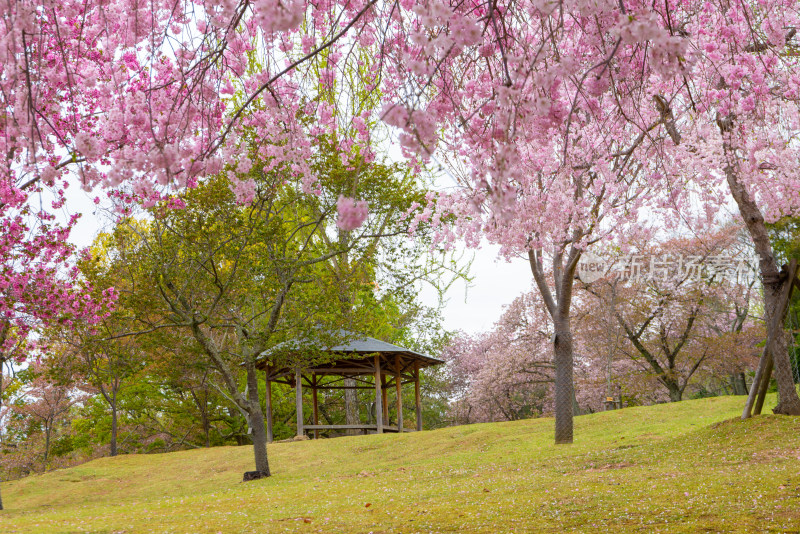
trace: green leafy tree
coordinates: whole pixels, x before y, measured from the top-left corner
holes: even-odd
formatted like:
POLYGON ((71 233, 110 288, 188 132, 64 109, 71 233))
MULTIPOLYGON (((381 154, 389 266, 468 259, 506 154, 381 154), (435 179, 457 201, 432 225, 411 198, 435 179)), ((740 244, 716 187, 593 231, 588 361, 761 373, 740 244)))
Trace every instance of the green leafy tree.
MULTIPOLYGON (((321 157, 315 164, 318 192, 304 192, 303 178, 283 168, 267 170, 254 142, 249 171, 234 178, 254 184, 253 201, 239 205, 226 175, 217 176, 181 197, 186 207, 175 211, 162 204, 151 211, 152 219, 146 224, 129 220, 126 231, 130 237, 113 255, 135 279, 131 287, 148 288, 139 293, 137 321, 144 325, 139 332, 152 333, 165 328, 178 330, 191 337, 222 383, 224 395, 247 421, 254 448, 256 471, 262 476, 270 474, 266 453, 266 433, 255 366, 263 353, 290 339, 322 340, 324 346, 342 325, 338 295, 342 283, 325 277, 327 263, 333 259, 364 247, 374 247, 376 240, 405 232, 395 221, 420 194, 410 176, 388 171, 381 165, 358 166, 349 171, 332 164, 341 160, 321 157), (336 203, 344 187, 358 181, 360 196, 374 206, 365 225, 342 242, 332 233, 336 203), (344 179, 345 172, 359 173, 344 179)), ((272 351, 272 358, 284 365, 307 365, 325 355, 311 352, 298 361, 296 355, 272 351)), ((353 313, 347 326, 364 324, 363 315, 353 313)), ((353 276, 350 280, 356 288, 362 281, 353 276)))

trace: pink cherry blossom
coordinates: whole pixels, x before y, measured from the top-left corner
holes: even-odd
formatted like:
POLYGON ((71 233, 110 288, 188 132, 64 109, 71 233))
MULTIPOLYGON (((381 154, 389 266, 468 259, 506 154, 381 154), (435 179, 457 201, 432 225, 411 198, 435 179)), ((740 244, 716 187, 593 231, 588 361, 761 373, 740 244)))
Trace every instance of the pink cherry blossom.
POLYGON ((339 228, 346 231, 351 231, 360 227, 364 222, 368 215, 368 205, 366 201, 362 200, 357 201, 351 198, 339 196, 337 203, 337 208, 338 218, 336 223, 339 228))

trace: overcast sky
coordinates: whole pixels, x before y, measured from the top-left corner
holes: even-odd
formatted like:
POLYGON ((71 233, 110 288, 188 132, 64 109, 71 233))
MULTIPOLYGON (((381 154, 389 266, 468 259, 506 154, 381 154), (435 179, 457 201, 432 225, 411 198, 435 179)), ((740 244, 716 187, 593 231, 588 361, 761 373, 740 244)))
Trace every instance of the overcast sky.
MULTIPOLYGON (((474 251, 475 257, 471 267, 470 274, 473 279, 469 286, 463 281, 458 281, 447 291, 445 308, 443 310, 444 328, 451 331, 458 330, 473 334, 489 330, 501 315, 503 306, 511 303, 516 297, 532 288, 532 275, 527 261, 516 259, 509 263, 502 259, 497 259, 498 247, 485 245, 480 250, 474 251)), ((421 297, 425 303, 431 305, 435 304, 435 293, 431 291, 423 291, 421 297)))

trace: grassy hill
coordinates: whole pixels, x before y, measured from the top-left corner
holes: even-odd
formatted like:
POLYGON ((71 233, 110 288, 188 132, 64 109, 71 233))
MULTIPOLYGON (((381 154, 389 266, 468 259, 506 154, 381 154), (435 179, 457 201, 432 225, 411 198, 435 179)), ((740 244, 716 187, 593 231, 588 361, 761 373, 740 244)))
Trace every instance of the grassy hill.
POLYGON ((189 533, 280 532, 723 532, 800 532, 800 419, 765 415, 743 422, 736 420, 743 406, 744 397, 720 397, 577 417, 575 445, 554 447, 552 419, 464 426, 414 434, 353 437, 269 445, 273 478, 241 484, 242 472, 253 468, 250 447, 228 447, 153 455, 134 455, 100 459, 72 469, 59 470, 2 485, 2 497, 7 509, 0 513, 0 532, 183 532, 189 533))

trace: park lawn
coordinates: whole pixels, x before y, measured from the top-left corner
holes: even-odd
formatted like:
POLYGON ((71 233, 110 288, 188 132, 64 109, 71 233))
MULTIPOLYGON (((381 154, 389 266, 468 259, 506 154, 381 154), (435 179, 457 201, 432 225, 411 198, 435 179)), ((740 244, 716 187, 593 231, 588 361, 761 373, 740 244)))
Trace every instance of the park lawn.
MULTIPOLYGON (((152 455, 132 455, 101 459, 70 469, 58 470, 1 485, 5 511, 0 512, 0 532, 178 532, 183 533, 304 532, 800 532, 800 419, 766 415, 739 422, 744 397, 719 397, 576 417, 574 445, 553 446, 553 419, 461 426, 420 433, 375 435, 269 445, 272 478, 242 484, 242 472, 253 468, 250 447, 225 447, 152 455)), ((766 407, 774 406, 775 398, 770 396, 766 407)))

